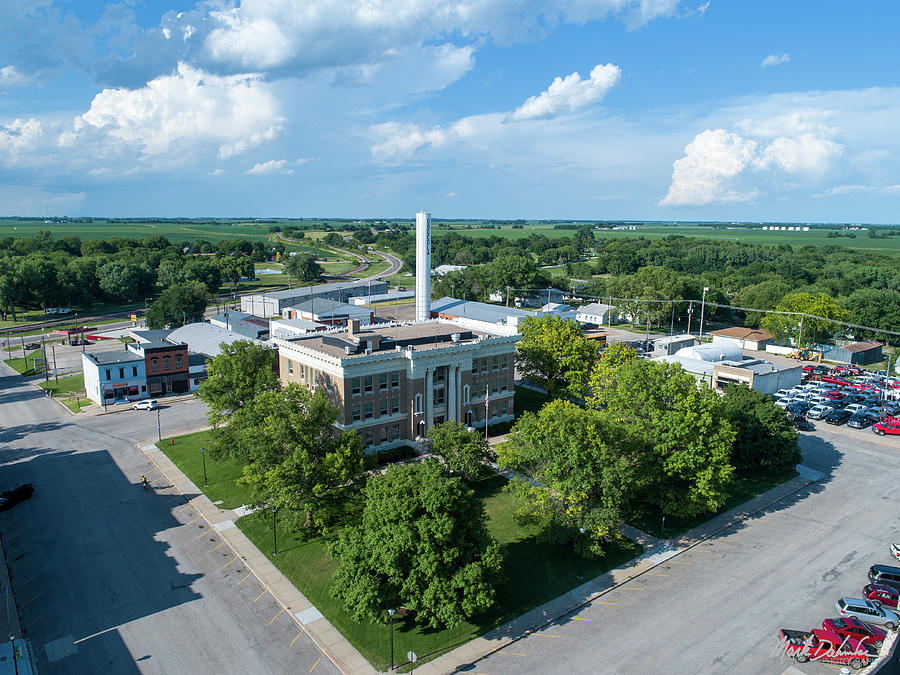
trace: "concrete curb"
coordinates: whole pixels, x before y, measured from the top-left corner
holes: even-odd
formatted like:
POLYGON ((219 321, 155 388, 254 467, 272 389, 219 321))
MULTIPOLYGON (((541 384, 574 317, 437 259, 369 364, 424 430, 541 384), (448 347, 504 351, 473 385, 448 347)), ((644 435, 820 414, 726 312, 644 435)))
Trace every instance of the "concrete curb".
POLYGON ((260 585, 267 590, 292 618, 302 632, 306 634, 321 652, 338 670, 346 675, 368 675, 376 672, 368 662, 318 610, 309 601, 233 523, 236 518, 233 510, 221 510, 191 481, 178 468, 154 443, 150 440, 135 444, 164 477, 184 496, 194 493, 198 496, 186 500, 218 535, 256 578, 260 585))

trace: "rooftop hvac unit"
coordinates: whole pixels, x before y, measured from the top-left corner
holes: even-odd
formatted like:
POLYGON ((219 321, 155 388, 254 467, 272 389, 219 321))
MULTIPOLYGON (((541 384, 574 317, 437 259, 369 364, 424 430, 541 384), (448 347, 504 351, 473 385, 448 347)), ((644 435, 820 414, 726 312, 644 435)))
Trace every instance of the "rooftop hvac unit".
POLYGON ((452 342, 456 343, 460 341, 461 337, 461 333, 452 333, 451 338, 452 342))
POLYGON ((353 351, 351 346, 345 346, 345 354, 348 355, 352 355, 353 351))
POLYGON ((371 355, 372 353, 372 349, 371 347, 367 347, 365 350, 365 355, 371 355))

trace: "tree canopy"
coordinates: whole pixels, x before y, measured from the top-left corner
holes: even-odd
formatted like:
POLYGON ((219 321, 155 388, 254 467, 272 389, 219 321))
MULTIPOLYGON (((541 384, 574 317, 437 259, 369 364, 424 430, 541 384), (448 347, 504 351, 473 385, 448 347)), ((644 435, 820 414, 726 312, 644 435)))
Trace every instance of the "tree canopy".
POLYGON ((801 460, 797 434, 784 411, 775 405, 771 398, 744 385, 731 384, 726 387, 723 398, 724 415, 736 433, 731 455, 731 463, 738 472, 751 472, 761 470, 779 470, 798 464, 801 460))
POLYGON ((284 264, 285 271, 293 278, 298 281, 313 281, 319 278, 323 272, 321 266, 317 263, 314 255, 310 253, 299 252, 292 255, 288 256, 284 264))
POLYGON ((202 320, 206 308, 207 290, 203 284, 197 281, 191 281, 174 285, 163 291, 159 298, 153 302, 145 315, 148 327, 152 329, 161 329, 167 326, 176 327, 202 320))
POLYGON ((228 344, 222 344, 220 354, 207 363, 207 379, 200 383, 199 396, 209 407, 208 418, 211 425, 216 428, 229 420, 235 412, 264 391, 271 391, 279 388, 279 381, 274 369, 278 352, 268 347, 245 339, 228 344))
POLYGON ((522 338, 516 349, 516 367, 523 377, 542 387, 553 397, 568 396, 579 398, 583 395, 593 366, 596 360, 597 349, 594 343, 585 337, 582 329, 577 323, 554 316, 528 317, 520 326, 522 338))
POLYGON ((775 308, 778 312, 793 312, 814 315, 804 317, 788 314, 766 314, 761 321, 761 326, 776 335, 791 338, 800 347, 811 344, 815 345, 818 341, 840 331, 837 326, 826 319, 846 321, 850 313, 836 301, 824 293, 797 292, 786 295, 775 308))
POLYGON ((292 383, 281 389, 261 392, 234 412, 230 424, 222 430, 228 443, 233 444, 235 454, 246 462, 240 481, 251 488, 255 504, 284 508, 295 526, 311 526, 318 530, 326 529, 330 519, 339 508, 340 492, 336 489, 355 480, 363 472, 363 445, 356 431, 339 431, 334 425, 338 412, 321 389, 312 394, 306 389, 292 383))
POLYGON ((370 478, 364 490, 365 504, 360 525, 345 528, 330 551, 340 560, 333 578, 332 595, 343 601, 348 612, 356 618, 385 622, 388 617, 386 609, 404 607, 414 613, 416 622, 435 628, 453 627, 490 608, 494 603, 496 587, 502 579, 502 556, 500 548, 488 532, 483 504, 461 479, 449 476, 436 460, 427 460, 421 463, 390 467, 385 474, 370 478))
POLYGON ((639 459, 622 429, 596 410, 584 409, 568 401, 557 400, 546 404, 537 414, 526 413, 518 420, 506 441, 498 446, 498 462, 501 467, 523 472, 533 480, 516 478, 511 485, 523 506, 517 514, 521 518, 545 523, 544 530, 564 539, 572 538, 581 527, 589 533, 590 549, 594 554, 601 554, 603 543, 616 536, 617 528, 624 517, 636 483, 635 467, 639 459))
POLYGON ((427 434, 431 441, 431 449, 434 454, 440 457, 451 472, 461 474, 465 479, 469 480, 479 475, 482 470, 482 462, 490 458, 490 451, 488 443, 483 434, 477 431, 470 431, 463 424, 453 421, 447 421, 429 429, 427 434))

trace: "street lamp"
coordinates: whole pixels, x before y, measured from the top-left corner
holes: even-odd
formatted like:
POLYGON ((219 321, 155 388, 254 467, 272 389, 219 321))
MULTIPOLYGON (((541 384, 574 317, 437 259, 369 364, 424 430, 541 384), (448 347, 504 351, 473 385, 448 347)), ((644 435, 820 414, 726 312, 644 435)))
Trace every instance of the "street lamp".
POLYGON ((582 551, 580 552, 579 561, 579 569, 577 578, 580 580, 584 578, 582 571, 583 562, 584 558, 583 556, 584 552, 584 540, 585 528, 580 526, 579 531, 581 537, 582 551))
POLYGON ((273 557, 278 555, 277 548, 277 536, 276 515, 277 507, 272 505, 273 523, 273 536, 274 548, 273 557))
POLYGON ((700 330, 699 333, 699 342, 702 343, 702 337, 704 316, 705 304, 705 298, 706 294, 709 290, 709 287, 704 287, 703 292, 701 306, 700 330))
POLYGON ((201 453, 203 465, 204 483, 204 487, 208 486, 206 466, 205 459, 205 447, 201 447, 201 453))
POLYGON ((160 413, 160 409, 161 408, 157 407, 157 412, 158 434, 158 441, 161 441, 161 434, 160 413))
POLYGON ((393 629, 393 617, 396 611, 395 609, 388 609, 390 625, 390 660, 391 664, 390 668, 393 672, 394 668, 394 652, 393 629))

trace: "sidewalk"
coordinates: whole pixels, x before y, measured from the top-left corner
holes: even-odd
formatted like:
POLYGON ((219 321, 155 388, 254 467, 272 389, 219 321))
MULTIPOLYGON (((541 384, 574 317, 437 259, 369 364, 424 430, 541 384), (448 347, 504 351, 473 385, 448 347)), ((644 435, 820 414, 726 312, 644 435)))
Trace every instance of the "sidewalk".
POLYGON ((800 475, 691 530, 674 540, 664 541, 626 525, 622 529, 623 534, 644 544, 645 553, 619 567, 609 571, 444 655, 415 669, 420 675, 439 675, 472 669, 472 664, 490 654, 506 647, 527 634, 540 630, 597 599, 631 579, 646 573, 659 565, 759 512, 776 502, 801 490, 822 476, 805 467, 798 466, 800 475))
POLYGON ((188 479, 166 455, 157 448, 153 441, 146 441, 137 445, 157 468, 181 494, 193 494, 198 495, 188 501, 191 505, 228 545, 254 575, 260 583, 292 617, 299 627, 340 671, 348 675, 369 674, 376 672, 366 660, 341 634, 236 526, 234 521, 248 512, 242 507, 232 510, 222 510, 212 503, 200 489, 188 479))

